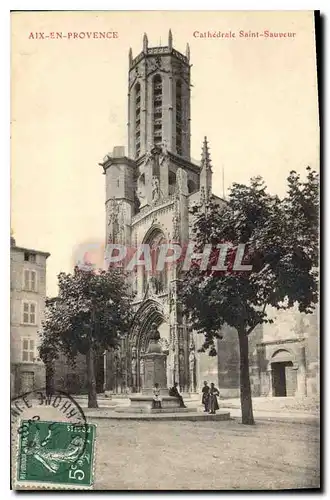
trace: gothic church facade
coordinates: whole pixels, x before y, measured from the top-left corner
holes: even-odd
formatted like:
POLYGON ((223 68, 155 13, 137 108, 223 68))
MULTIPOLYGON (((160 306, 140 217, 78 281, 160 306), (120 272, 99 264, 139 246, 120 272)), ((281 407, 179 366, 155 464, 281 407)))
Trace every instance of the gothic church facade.
MULTIPOLYGON (((160 243, 172 242, 184 244, 191 239, 192 219, 189 208, 196 204, 204 203, 212 193, 212 170, 207 140, 203 139, 200 163, 193 162, 190 155, 191 81, 190 50, 188 44, 184 55, 174 49, 170 31, 167 46, 149 47, 147 35, 143 36, 143 50, 134 58, 129 50, 128 101, 128 153, 123 146, 114 147, 112 153, 105 156, 101 164, 106 183, 106 243, 118 243, 135 250, 139 244, 147 244, 156 258, 160 243)), ((134 306, 135 317, 130 333, 122 342, 119 350, 107 352, 97 361, 97 391, 117 394, 142 391, 144 375, 143 356, 148 347, 152 325, 156 324, 161 336, 163 350, 167 355, 167 383, 170 387, 175 380, 185 393, 199 391, 204 381, 213 382, 218 386, 222 397, 239 397, 239 353, 237 333, 228 327, 222 333, 224 339, 218 341, 218 356, 212 357, 198 351, 203 342, 203 335, 196 335, 185 322, 177 300, 178 286, 185 281, 176 265, 158 272, 149 272, 141 265, 135 273, 131 273, 131 284, 135 294, 134 306)), ((319 386, 318 314, 304 316, 294 309, 284 312, 274 311, 275 324, 259 326, 249 337, 250 376, 253 396, 301 396, 317 394, 319 386)), ((86 364, 83 356, 78 356, 76 367, 71 370, 62 354, 56 365, 55 386, 74 394, 87 392, 86 364)), ((226 202, 215 196, 220 206, 226 202)))
MULTIPOLYGON (((143 51, 134 58, 129 50, 128 127, 128 153, 126 157, 124 147, 115 147, 112 154, 105 157, 102 163, 106 181, 106 242, 118 243, 134 248, 141 244, 146 244, 157 253, 160 243, 173 242, 184 244, 188 241, 192 223, 189 207, 196 203, 202 202, 212 193, 212 171, 206 136, 203 141, 201 163, 196 165, 190 158, 190 129, 191 73, 189 45, 184 55, 173 48, 171 30, 167 46, 149 47, 147 35, 143 36, 143 51)), ((134 392, 141 390, 143 377, 143 355, 148 347, 151 325, 155 322, 160 332, 163 349, 167 354, 167 382, 170 387, 177 380, 182 391, 196 391, 204 379, 218 383, 217 360, 198 352, 201 342, 189 329, 181 313, 177 300, 177 288, 182 277, 177 267, 173 266, 158 272, 148 272, 142 265, 132 277, 132 286, 136 295, 134 305, 136 313, 132 330, 119 351, 107 353, 105 365, 105 390, 120 392, 127 389, 134 392)))

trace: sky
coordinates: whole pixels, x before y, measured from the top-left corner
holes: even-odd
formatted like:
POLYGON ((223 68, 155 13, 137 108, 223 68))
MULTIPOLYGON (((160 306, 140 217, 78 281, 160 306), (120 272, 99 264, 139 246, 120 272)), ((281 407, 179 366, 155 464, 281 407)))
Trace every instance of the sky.
POLYGON ((191 76, 192 80, 191 109, 192 157, 199 160, 204 136, 208 138, 213 168, 213 192, 221 197, 223 190, 223 169, 226 193, 232 182, 247 183, 252 176, 261 175, 272 193, 284 196, 288 171, 295 170, 303 174, 307 164, 318 171, 319 157, 319 132, 316 64, 313 13, 308 11, 284 12, 186 12, 12 12, 11 83, 11 225, 17 245, 50 252, 47 264, 47 295, 52 296, 57 294, 57 274, 62 271, 71 272, 77 246, 89 242, 105 242, 105 178, 98 163, 117 145, 127 145, 127 103, 128 51, 131 46, 134 58, 142 49, 143 32, 147 33, 150 46, 167 45, 168 29, 172 30, 174 48, 184 53, 187 41, 190 46, 191 76), (63 39, 40 38, 36 33, 89 33, 94 32, 118 32, 118 38, 98 39, 89 38, 63 39), (264 31, 296 33, 293 38, 239 37, 240 30, 260 33, 264 31), (202 38, 195 34, 207 32, 235 32, 236 38, 202 38))

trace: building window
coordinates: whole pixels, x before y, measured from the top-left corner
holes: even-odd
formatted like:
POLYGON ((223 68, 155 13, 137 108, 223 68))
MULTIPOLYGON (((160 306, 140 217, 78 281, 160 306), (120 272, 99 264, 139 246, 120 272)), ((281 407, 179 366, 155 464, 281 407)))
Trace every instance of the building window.
POLYGON ((32 270, 24 270, 24 290, 36 292, 37 290, 37 275, 36 271, 32 270))
POLYGON ((153 139, 154 145, 159 145, 162 141, 162 106, 163 102, 162 97, 162 79, 160 75, 156 75, 153 80, 153 139))
POLYGON ((36 325, 36 304, 35 302, 27 301, 23 301, 23 312, 22 323, 28 325, 36 325))
POLYGON ((35 342, 33 339, 27 338, 23 338, 22 341, 22 361, 25 362, 34 362, 36 357, 35 348, 35 342))
POLYGON ((182 84, 181 80, 177 80, 176 85, 176 148, 177 154, 182 155, 182 84))
POLYGON ((137 159, 140 155, 140 123, 141 101, 141 87, 139 82, 135 86, 135 128, 136 132, 135 143, 135 153, 137 159))
POLYGON ((36 255, 35 253, 25 252, 24 253, 24 261, 34 263, 36 263, 36 255))

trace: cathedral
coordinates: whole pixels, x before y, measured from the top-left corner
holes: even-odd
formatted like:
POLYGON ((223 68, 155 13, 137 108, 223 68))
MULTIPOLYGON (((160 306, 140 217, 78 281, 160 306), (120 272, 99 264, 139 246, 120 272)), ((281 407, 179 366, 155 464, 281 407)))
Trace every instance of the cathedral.
MULTIPOLYGON (((201 138, 201 158, 198 163, 191 159, 191 69, 189 44, 183 54, 174 49, 172 35, 169 30, 167 46, 149 47, 147 35, 143 36, 142 50, 135 58, 129 49, 128 94, 128 148, 117 146, 100 163, 105 177, 106 193, 105 207, 106 215, 105 244, 120 244, 131 250, 142 244, 147 245, 156 256, 162 243, 178 243, 183 245, 190 240, 193 222, 190 208, 196 204, 204 204, 211 195, 219 205, 225 205, 225 201, 212 193, 212 169, 207 138, 201 138)), ((144 371, 143 356, 146 352, 154 329, 158 330, 163 351, 166 355, 166 374, 168 388, 176 381, 185 394, 199 392, 204 380, 215 383, 224 398, 239 397, 239 353, 237 332, 228 327, 222 332, 223 340, 218 340, 216 357, 198 351, 203 343, 203 336, 192 332, 180 310, 178 299, 178 288, 185 281, 178 264, 159 270, 137 266, 137 271, 130 273, 131 286, 135 294, 133 306, 135 314, 131 330, 118 349, 104 353, 96 363, 97 393, 123 394, 139 392, 143 389, 144 371)), ((250 377, 253 396, 303 396, 317 394, 319 387, 318 314, 304 315, 293 309, 289 311, 274 311, 274 324, 258 326, 249 337, 250 377)), ((56 363, 55 386, 74 394, 87 392, 86 364, 83 356, 78 356, 76 367, 71 370, 62 354, 56 363)))
MULTIPOLYGON (((191 67, 189 44, 184 55, 173 48, 172 34, 170 30, 167 46, 149 47, 147 35, 143 35, 143 51, 134 57, 130 48, 129 55, 128 96, 128 152, 126 156, 124 146, 113 147, 113 152, 105 157, 101 165, 106 179, 106 242, 119 243, 134 249, 140 244, 145 244, 157 253, 160 244, 168 242, 184 243, 188 241, 192 222, 189 209, 193 204, 205 201, 212 193, 212 171, 207 139, 202 140, 202 156, 199 164, 192 161, 190 150, 191 67)), ((169 387, 176 381, 184 392, 195 392, 204 378, 217 383, 217 362, 208 356, 197 353, 201 343, 189 329, 180 311, 177 300, 178 284, 182 278, 178 267, 172 266, 160 271, 149 272, 142 266, 132 277, 132 286, 135 293, 135 317, 131 332, 118 351, 107 353, 104 370, 104 390, 114 392, 137 392, 142 389, 143 371, 143 355, 148 348, 151 325, 156 324, 160 333, 163 350, 167 355, 167 383, 169 387)))

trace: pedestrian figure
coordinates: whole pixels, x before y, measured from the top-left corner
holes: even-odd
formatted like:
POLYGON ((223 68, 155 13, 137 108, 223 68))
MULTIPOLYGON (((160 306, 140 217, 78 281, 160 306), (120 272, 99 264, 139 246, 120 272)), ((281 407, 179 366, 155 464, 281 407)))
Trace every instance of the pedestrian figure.
POLYGON ((159 385, 158 383, 155 383, 155 386, 153 390, 153 409, 160 409, 161 407, 162 397, 161 399, 159 385))
POLYGON ((214 383, 211 383, 209 397, 209 413, 214 415, 219 408, 219 407, 217 399, 217 396, 220 396, 220 394, 218 390, 214 385, 214 383))
POLYGON ((209 410, 209 398, 210 388, 208 385, 207 381, 204 381, 204 385, 202 389, 202 403, 204 406, 204 412, 208 412, 209 410))
POLYGON ((178 388, 178 384, 179 383, 175 382, 173 387, 169 389, 169 396, 176 397, 180 402, 180 407, 185 408, 186 408, 186 405, 184 403, 182 395, 179 392, 178 388))

